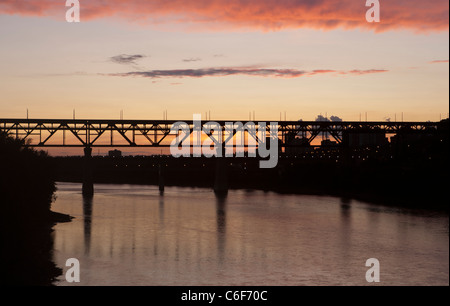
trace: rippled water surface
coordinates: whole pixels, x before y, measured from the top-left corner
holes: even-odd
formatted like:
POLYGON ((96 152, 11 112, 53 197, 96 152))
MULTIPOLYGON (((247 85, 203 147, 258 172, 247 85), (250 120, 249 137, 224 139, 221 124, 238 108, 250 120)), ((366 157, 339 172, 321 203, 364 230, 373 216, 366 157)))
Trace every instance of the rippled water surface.
MULTIPOLYGON (((258 191, 230 191, 226 199, 217 199, 211 190, 167 187, 164 196, 160 196, 156 186, 108 185, 96 185, 93 199, 83 199, 80 184, 58 183, 57 199, 51 209, 76 217, 70 222, 55 225, 54 261, 66 271, 65 263, 67 258, 78 258, 81 268, 81 285, 366 285, 366 259, 377 258, 380 263, 380 285, 449 285, 449 227, 448 214, 386 207, 332 197, 275 194, 258 191)), ((74 285, 66 282, 63 275, 56 285, 74 285)))

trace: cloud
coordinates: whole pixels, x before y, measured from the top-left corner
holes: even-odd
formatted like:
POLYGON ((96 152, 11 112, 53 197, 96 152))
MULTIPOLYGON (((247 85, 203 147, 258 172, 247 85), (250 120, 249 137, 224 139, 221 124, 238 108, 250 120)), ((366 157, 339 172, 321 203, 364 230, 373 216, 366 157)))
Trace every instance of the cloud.
POLYGON ((111 57, 110 59, 112 62, 120 64, 134 65, 138 64, 135 62, 137 61, 145 57, 146 56, 138 54, 134 55, 130 55, 122 54, 123 55, 119 55, 111 57))
POLYGON ((428 63, 434 64, 437 63, 449 63, 449 60, 434 60, 428 63))
POLYGON ((244 68, 206 68, 202 69, 187 69, 165 70, 136 71, 124 73, 110 74, 108 75, 117 76, 137 76, 151 78, 181 78, 188 77, 195 78, 219 76, 244 75, 251 76, 261 76, 284 77, 298 77, 307 74, 306 72, 293 69, 266 69, 244 68))
POLYGON ((388 70, 369 69, 371 70, 352 70, 348 72, 345 73, 348 74, 353 74, 360 75, 369 74, 385 72, 388 70))
POLYGON ((315 121, 322 122, 329 121, 328 119, 321 115, 318 115, 316 119, 315 120, 315 121))
POLYGON ((330 116, 330 118, 326 117, 325 117, 322 115, 318 115, 315 121, 320 122, 342 122, 343 120, 343 119, 337 116, 330 116))
MULTIPOLYGON (((431 1, 417 0, 400 0, 380 1, 381 7, 381 23, 368 23, 365 18, 366 13, 369 8, 365 6, 366 0, 245 0, 132 0, 128 1, 118 0, 97 0, 95 1, 81 1, 81 20, 91 20, 103 18, 118 18, 131 22, 147 24, 157 24, 172 23, 191 24, 197 29, 206 30, 254 29, 268 31, 286 29, 309 28, 330 30, 338 28, 345 29, 361 28, 377 31, 400 29, 408 29, 421 32, 438 31, 448 31, 449 19, 449 0, 435 0, 431 1)), ((0 5, 0 14, 39 16, 49 16, 64 18, 66 8, 61 0, 1 0, 0 5)))
POLYGON ((105 74, 109 76, 130 77, 142 77, 155 79, 160 78, 184 78, 188 77, 192 78, 213 77, 220 77, 237 75, 265 77, 282 78, 296 78, 304 76, 312 76, 321 74, 342 75, 360 75, 377 73, 388 72, 388 70, 373 69, 367 70, 335 71, 337 70, 317 70, 307 71, 295 69, 253 68, 243 67, 244 68, 229 67, 223 67, 221 68, 186 69, 164 70, 136 71, 121 73, 105 74))
POLYGON ((184 59, 181 61, 186 62, 195 62, 203 60, 200 58, 187 58, 189 59, 184 59))
POLYGON ((337 116, 331 116, 330 119, 332 122, 342 122, 343 120, 343 119, 337 116))

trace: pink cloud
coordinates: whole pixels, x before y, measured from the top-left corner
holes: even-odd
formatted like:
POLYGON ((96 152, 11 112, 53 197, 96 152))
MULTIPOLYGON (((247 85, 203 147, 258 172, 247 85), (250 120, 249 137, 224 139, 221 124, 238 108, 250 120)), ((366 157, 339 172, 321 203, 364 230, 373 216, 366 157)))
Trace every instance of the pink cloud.
POLYGON ((279 78, 296 78, 304 76, 311 76, 323 74, 338 75, 361 75, 388 72, 388 70, 371 69, 367 70, 335 71, 337 70, 318 70, 306 71, 294 69, 254 68, 223 68, 186 69, 164 70, 135 71, 124 73, 105 74, 108 76, 131 77, 142 77, 154 79, 163 78, 187 78, 220 77, 237 75, 266 77, 279 78))
POLYGON ((387 72, 387 70, 373 69, 369 69, 371 70, 352 70, 345 73, 346 74, 363 75, 367 74, 380 73, 387 72))
MULTIPOLYGON (((345 29, 360 28, 378 31, 397 29, 408 29, 421 32, 436 31, 448 31, 449 19, 449 0, 435 0, 431 1, 417 0, 394 0, 386 1, 380 0, 381 8, 381 23, 368 23, 365 19, 365 14, 368 9, 365 5, 365 0, 258 0, 149 0, 145 1, 137 0, 80 0, 82 21, 111 17, 123 19, 130 22, 149 23, 185 23, 194 25, 194 28, 222 30, 247 28, 268 31, 273 30, 303 28, 326 29, 344 28, 345 29)), ((50 16, 64 19, 65 1, 57 0, 0 0, 0 14, 38 16, 50 16)))
POLYGON ((428 63, 434 64, 437 63, 449 63, 449 60, 434 60, 428 63))

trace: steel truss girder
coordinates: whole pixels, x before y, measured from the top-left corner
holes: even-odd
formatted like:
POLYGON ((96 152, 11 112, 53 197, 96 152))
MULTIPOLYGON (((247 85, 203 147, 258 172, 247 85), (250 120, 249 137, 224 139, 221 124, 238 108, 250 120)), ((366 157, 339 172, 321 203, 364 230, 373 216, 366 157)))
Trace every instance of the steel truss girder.
MULTIPOLYGON (((194 131, 194 122, 190 120, 100 120, 20 119, 0 119, 0 130, 13 135, 18 138, 38 140, 28 146, 41 147, 88 147, 167 147, 171 145, 165 142, 170 138, 171 127, 177 122, 184 122, 189 126, 190 138, 194 131), (107 143, 99 143, 99 139, 108 132, 112 135, 107 143), (66 132, 74 136, 77 143, 66 143, 66 132), (60 143, 50 143, 50 140, 54 140, 58 134, 62 134, 62 139, 60 143), (114 142, 115 135, 121 140, 126 144, 114 142), (144 138, 144 142, 137 140, 144 138)), ((436 133, 439 122, 332 122, 302 121, 277 121, 278 137, 282 140, 281 147, 291 146, 287 140, 288 136, 301 135, 305 137, 310 145, 318 135, 330 135, 338 143, 342 143, 344 132, 365 133, 376 133, 381 132, 389 134, 408 133, 436 133)), ((223 120, 213 122, 221 127, 221 134, 218 138, 210 132, 203 133, 216 144, 222 143, 226 144, 242 131, 233 130, 226 136, 226 123, 235 123, 235 120, 223 120)), ((264 128, 266 137, 270 135, 270 121, 260 121, 254 124, 259 128, 264 128)), ((243 136, 252 137, 258 144, 260 139, 257 132, 245 130, 243 136)), ((202 127, 207 126, 208 122, 202 122, 202 127)), ((244 141, 243 147, 248 147, 244 141)), ((172 134, 174 138, 177 134, 172 134)))

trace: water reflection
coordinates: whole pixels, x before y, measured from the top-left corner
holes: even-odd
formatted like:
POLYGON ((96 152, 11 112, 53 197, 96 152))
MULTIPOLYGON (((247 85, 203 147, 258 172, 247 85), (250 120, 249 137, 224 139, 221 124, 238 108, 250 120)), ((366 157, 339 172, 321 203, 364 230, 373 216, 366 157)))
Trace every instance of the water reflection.
POLYGON ((383 268, 382 282, 386 285, 448 284, 448 215, 411 213, 407 214, 394 209, 374 210, 372 205, 344 198, 284 195, 254 191, 230 191, 226 197, 217 197, 212 190, 168 187, 162 197, 157 186, 103 185, 96 186, 95 198, 82 198, 79 185, 59 184, 54 210, 76 216, 73 222, 55 225, 55 260, 60 267, 64 267, 66 258, 79 258, 82 268, 82 285, 349 285, 365 285, 366 260, 373 257, 379 259, 383 268))
POLYGON ((340 203, 341 209, 341 214, 346 218, 348 218, 350 213, 351 205, 351 199, 343 197, 341 199, 341 205, 340 203))
POLYGON ((348 258, 351 253, 352 249, 352 223, 351 216, 352 212, 351 205, 351 199, 344 197, 340 199, 340 225, 341 223, 340 230, 340 235, 341 251, 343 255, 343 258, 348 258))
POLYGON ((162 227, 163 229, 164 223, 164 196, 160 195, 159 200, 159 220, 160 224, 162 227))
POLYGON ((219 259, 219 263, 222 264, 224 259, 224 254, 226 239, 226 205, 227 197, 226 195, 222 196, 216 196, 216 209, 217 231, 217 243, 219 259))
POLYGON ((84 231, 84 246, 85 254, 89 256, 91 245, 91 238, 92 224, 93 202, 93 196, 90 196, 86 195, 88 196, 83 196, 83 209, 84 231))

